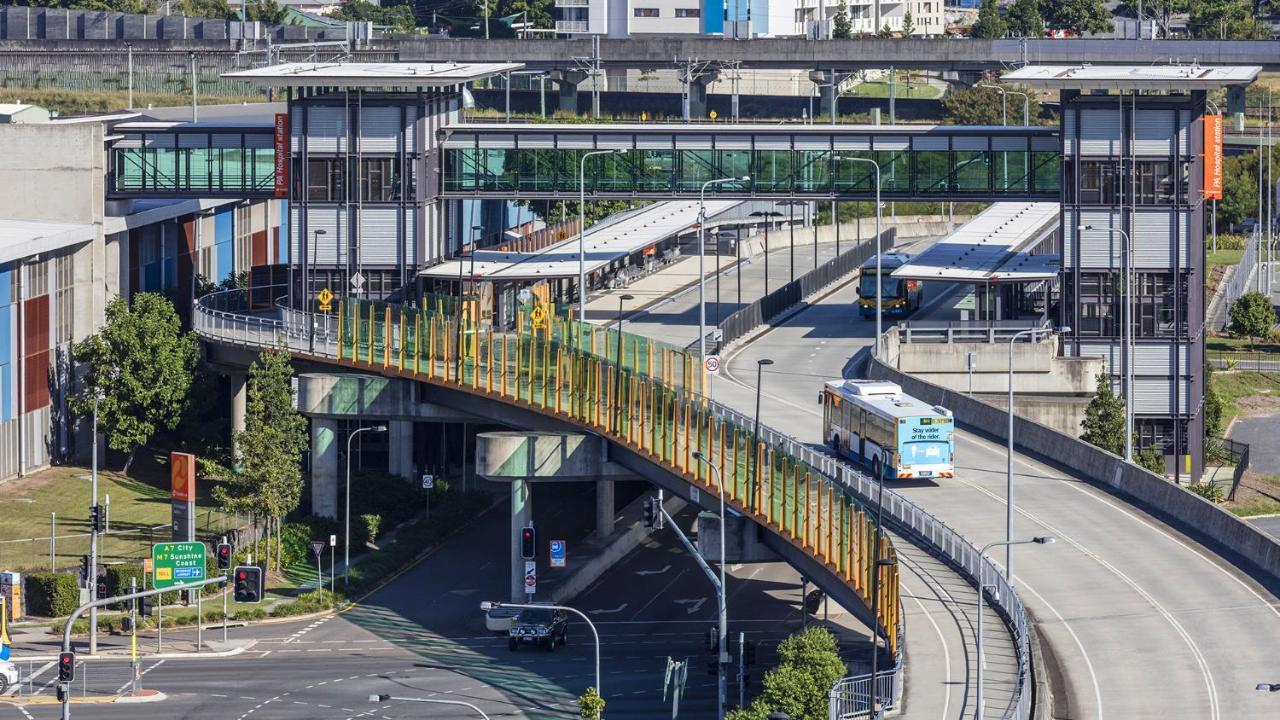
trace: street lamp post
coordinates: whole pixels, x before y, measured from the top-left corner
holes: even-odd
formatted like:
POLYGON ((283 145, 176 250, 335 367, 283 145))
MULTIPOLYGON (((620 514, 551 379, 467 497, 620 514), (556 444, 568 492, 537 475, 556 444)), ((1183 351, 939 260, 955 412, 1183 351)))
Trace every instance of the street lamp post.
MULTIPOLYGON (((770 227, 775 218, 782 216, 782 213, 775 210, 765 210, 750 212, 750 216, 763 218, 764 232, 763 240, 764 280, 764 294, 769 295, 769 243, 768 243, 770 227)), ((738 302, 741 306, 741 263, 739 263, 738 278, 738 302)))
POLYGON ((631 294, 624 294, 619 296, 619 305, 617 321, 617 332, 618 336, 615 362, 614 418, 615 417, 614 430, 617 434, 622 420, 622 406, 621 402, 622 382, 623 354, 624 346, 623 342, 624 302, 635 299, 631 294))
POLYGON ((473 710, 485 720, 490 720, 488 715, 475 705, 464 701, 424 698, 394 696, 387 694, 371 694, 368 701, 374 704, 390 701, 405 702, 413 702, 448 705, 459 706, 464 706, 473 710))
MULTIPOLYGON (((1012 586, 1011 554, 1013 509, 1014 505, 1012 496, 1013 488, 1013 446, 1014 424, 1013 353, 1014 345, 1018 338, 1024 335, 1042 332, 1041 328, 1030 328, 1013 334, 1009 342, 1007 391, 1008 389, 1007 436, 1006 499, 1006 550, 1005 575, 1012 586)), ((1064 333, 1070 333, 1071 327, 1064 327, 1059 330, 1064 333)))
MULTIPOLYGON (((316 262, 315 257, 317 250, 319 236, 326 235, 327 231, 323 227, 313 231, 313 237, 312 250, 308 259, 307 270, 305 274, 303 295, 306 309, 306 317, 311 317, 311 300, 312 294, 311 287, 314 281, 315 266, 316 262)), ((314 353, 315 322, 313 317, 309 322, 309 351, 314 353)))
POLYGON ((348 584, 350 560, 350 525, 351 513, 350 508, 352 439, 361 432, 370 431, 381 433, 387 431, 387 425, 378 425, 358 428, 349 434, 347 443, 346 466, 346 475, 344 545, 344 592, 348 584))
MULTIPOLYGON (((762 388, 762 377, 763 367, 774 364, 774 361, 768 358, 762 358, 757 361, 757 390, 756 395, 751 452, 752 463, 754 464, 758 455, 760 415, 762 388)), ((754 499, 757 489, 753 486, 752 499, 754 499)), ((756 477, 758 473, 753 472, 751 476, 756 477)))
POLYGON ((883 280, 881 276, 881 262, 882 248, 881 225, 882 216, 881 203, 881 167, 877 161, 866 158, 860 158, 837 156, 836 161, 869 163, 875 168, 875 206, 876 212, 875 227, 876 249, 876 335, 874 347, 875 355, 878 359, 881 353, 882 333, 882 290, 883 280))
MULTIPOLYGON (((699 359, 706 358, 706 352, 705 269, 705 248, 704 243, 706 218, 705 205, 705 193, 708 187, 712 185, 734 182, 746 182, 750 181, 750 176, 740 176, 715 179, 704 182, 701 186, 699 196, 698 235, 699 269, 699 359)), ((719 270, 719 256, 717 252, 717 274, 719 270)))
POLYGON ((1077 230, 1081 232, 1095 231, 1121 235, 1124 242, 1122 251, 1123 295, 1121 340, 1124 346, 1123 359, 1123 367, 1125 407, 1124 456, 1125 462, 1133 462, 1133 441, 1132 437, 1133 415, 1133 381, 1132 374, 1134 339, 1131 302, 1132 298, 1132 245, 1131 236, 1126 231, 1116 228, 1096 228, 1091 225, 1078 225, 1077 230))
POLYGON ((1002 126, 1007 125, 1007 107, 1006 90, 1000 86, 988 84, 978 84, 977 87, 994 90, 999 93, 1001 99, 1002 111, 1002 126))
MULTIPOLYGON (((982 569, 987 551, 993 546, 1004 545, 1009 550, 1013 545, 1030 544, 1052 544, 1056 539, 1052 536, 1037 536, 1029 539, 1019 540, 994 541, 982 547, 979 554, 977 586, 976 656, 975 720, 982 720, 984 707, 983 690, 983 606, 983 590, 988 587, 996 588, 991 584, 984 584, 982 580, 982 569)), ((1011 587, 1011 575, 1009 582, 1011 587)))
MULTIPOLYGON (((89 560, 85 582, 86 586, 96 589, 96 578, 98 539, 98 525, 101 521, 101 511, 97 508, 98 502, 98 424, 99 402, 106 398, 103 390, 99 387, 94 389, 93 400, 91 480, 91 513, 100 520, 91 523, 90 532, 89 560)), ((90 624, 89 655, 97 654, 97 606, 90 608, 90 624)), ((5 606, 4 611, 9 611, 5 606)))
POLYGON ((882 526, 884 481, 889 467, 893 462, 893 450, 887 450, 879 460, 877 503, 873 551, 875 557, 872 581, 872 605, 871 614, 873 643, 870 679, 870 696, 869 708, 873 720, 879 720, 878 706, 879 702, 877 680, 879 645, 879 593, 881 566, 894 564, 895 560, 881 559, 879 556, 882 539, 882 526))
POLYGON ((694 451, 693 456, 696 460, 706 465, 714 475, 719 492, 720 512, 720 564, 719 572, 720 584, 718 595, 719 641, 719 657, 717 662, 719 707, 723 710, 727 704, 727 678, 723 661, 728 652, 727 643, 727 612, 725 566, 726 566, 725 529, 726 517, 723 482, 718 468, 700 451, 694 451))
POLYGON ((579 186, 580 203, 579 208, 579 285, 578 289, 579 297, 579 322, 585 322, 585 305, 587 293, 585 269, 585 165, 588 158, 596 155, 613 154, 621 154, 626 151, 620 149, 588 151, 580 159, 579 186))
POLYGON ((560 610, 573 613, 586 622, 593 635, 595 644, 595 688, 598 694, 603 697, 601 686, 600 655, 600 642, 598 633, 594 624, 585 614, 578 610, 569 606, 550 604, 531 604, 491 601, 482 601, 479 608, 485 612, 495 608, 542 609, 560 610))

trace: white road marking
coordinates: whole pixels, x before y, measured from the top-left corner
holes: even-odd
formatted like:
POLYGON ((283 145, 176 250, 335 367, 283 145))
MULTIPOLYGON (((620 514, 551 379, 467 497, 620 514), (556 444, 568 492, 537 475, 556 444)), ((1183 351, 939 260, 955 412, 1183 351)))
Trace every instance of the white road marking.
POLYGON ((623 603, 616 608, 610 609, 596 609, 588 611, 590 615, 611 614, 620 612, 624 610, 628 607, 628 603, 623 603))
POLYGON ((690 606, 686 608, 686 613, 692 615, 699 611, 708 598, 702 597, 704 598, 690 599, 678 599, 674 601, 677 604, 690 606))
POLYGON ((669 564, 657 570, 649 570, 635 571, 635 574, 639 576, 645 576, 662 574, 666 572, 672 567, 669 564))

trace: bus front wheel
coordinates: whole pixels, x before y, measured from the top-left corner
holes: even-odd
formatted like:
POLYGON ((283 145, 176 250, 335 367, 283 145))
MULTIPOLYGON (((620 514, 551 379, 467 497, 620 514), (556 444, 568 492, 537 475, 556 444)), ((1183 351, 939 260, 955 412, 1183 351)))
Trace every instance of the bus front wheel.
POLYGON ((882 474, 882 459, 878 456, 873 459, 871 464, 872 470, 873 478, 879 480, 882 474))

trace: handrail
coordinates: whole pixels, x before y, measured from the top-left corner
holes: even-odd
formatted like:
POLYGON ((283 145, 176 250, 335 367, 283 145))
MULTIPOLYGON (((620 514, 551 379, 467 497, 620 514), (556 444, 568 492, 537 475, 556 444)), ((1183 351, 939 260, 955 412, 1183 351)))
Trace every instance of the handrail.
MULTIPOLYGON (((631 372, 623 362, 624 377, 659 391, 648 398, 662 400, 661 406, 645 405, 624 420, 626 438, 605 427, 587 422, 593 429, 632 444, 636 443, 651 457, 715 492, 710 475, 700 464, 686 461, 679 455, 692 451, 692 443, 703 443, 703 420, 727 429, 752 428, 755 422, 736 410, 705 399, 689 385, 682 385, 665 364, 661 373, 631 372), (678 394, 683 412, 705 410, 696 426, 671 415, 669 402, 678 394), (658 375, 673 382, 665 388, 658 375)), ((888 523, 932 549, 971 581, 997 586, 991 604, 1012 631, 1019 667, 1013 692, 1002 718, 1026 720, 1031 712, 1031 662, 1029 629, 1020 599, 992 561, 980 556, 977 548, 946 523, 891 489, 884 489, 884 515, 888 523)), ((234 290, 204 296, 197 301, 195 330, 206 338, 259 347, 276 346, 320 357, 340 358, 354 327, 365 333, 366 320, 354 325, 349 319, 284 310, 281 318, 263 318, 234 311, 234 290)), ((781 514, 775 498, 766 509, 746 494, 744 471, 756 471, 757 478, 770 476, 749 458, 737 458, 740 437, 734 435, 733 456, 712 450, 711 459, 728 467, 726 493, 734 507, 751 515, 766 514, 760 522, 782 532, 802 535, 798 542, 809 552, 820 552, 810 544, 823 519, 834 523, 834 513, 823 514, 823 495, 815 508, 808 495, 800 510, 794 493, 788 506, 786 491, 810 488, 808 477, 797 483, 795 472, 783 483, 781 514), (804 519, 801 528, 791 518, 804 519)), ((863 505, 872 506, 877 484, 868 476, 839 459, 762 423, 759 428, 760 448, 768 447, 770 459, 787 458, 792 468, 801 467, 841 488, 863 505)), ((588 351, 588 332, 592 342, 604 329, 556 318, 554 333, 558 351, 577 352, 592 361, 586 365, 559 361, 547 367, 552 384, 583 377, 583 370, 595 369, 596 377, 612 379, 616 364, 588 351)), ((509 363, 497 360, 496 352, 509 348, 507 342, 493 340, 504 335, 477 330, 463 344, 475 342, 472 337, 487 338, 489 354, 476 353, 478 374, 473 368, 468 354, 461 377, 462 385, 470 382, 477 392, 488 390, 476 383, 511 377, 509 363)), ((404 349, 397 334, 391 334, 387 349, 356 342, 366 367, 386 363, 404 349)), ((558 396, 571 407, 561 407, 561 414, 576 419, 595 411, 587 394, 574 387, 558 396)), ((416 368, 433 379, 450 383, 459 382, 452 365, 429 352, 433 363, 416 368)), ((900 640, 901 617, 895 588, 890 602, 885 602, 886 636, 900 640)), ((643 361, 642 338, 624 334, 624 356, 633 366, 643 361)), ((533 383, 491 393, 510 400, 532 404, 533 383)), ((445 321, 436 325, 446 333, 432 336, 446 356, 456 344, 445 321)), ((406 337, 406 344, 422 346, 423 336, 406 337)), ((610 388, 597 384, 591 391, 606 396, 610 388)), ((525 350, 540 344, 522 335, 525 350)), ((845 565, 838 571, 848 576, 850 570, 866 570, 845 565)), ((900 651, 900 642, 889 643, 896 656, 900 651)), ((861 514, 856 504, 851 505, 853 519, 861 514)), ((893 586, 897 586, 896 568, 891 567, 893 586)), ((523 327, 529 324, 528 316, 519 320, 523 327)), ((664 357, 679 351, 663 349, 664 357)), ((614 352, 607 341, 600 347, 614 352)), ((533 378, 516 376, 523 383, 533 378)), ((616 332, 602 337, 617 339, 616 332)))

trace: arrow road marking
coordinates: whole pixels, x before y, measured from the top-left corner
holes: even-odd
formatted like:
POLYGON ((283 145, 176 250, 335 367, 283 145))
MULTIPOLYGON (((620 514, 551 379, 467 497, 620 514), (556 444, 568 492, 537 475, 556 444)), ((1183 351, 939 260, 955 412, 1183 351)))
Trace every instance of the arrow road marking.
POLYGON ((676 604, 686 605, 690 605, 690 607, 686 608, 688 614, 692 615, 699 611, 708 598, 691 599, 681 599, 675 600, 676 604))
POLYGON ((600 609, 590 610, 589 614, 595 615, 604 614, 612 614, 620 612, 628 607, 628 603, 624 603, 613 609, 600 609))
POLYGON ((651 570, 635 571, 635 574, 641 576, 645 576, 662 574, 668 571, 672 567, 669 564, 658 570, 651 570))

